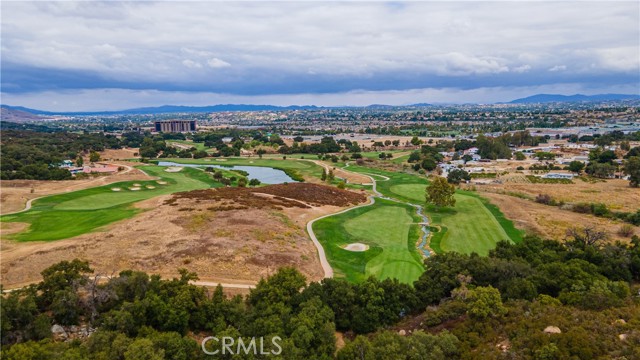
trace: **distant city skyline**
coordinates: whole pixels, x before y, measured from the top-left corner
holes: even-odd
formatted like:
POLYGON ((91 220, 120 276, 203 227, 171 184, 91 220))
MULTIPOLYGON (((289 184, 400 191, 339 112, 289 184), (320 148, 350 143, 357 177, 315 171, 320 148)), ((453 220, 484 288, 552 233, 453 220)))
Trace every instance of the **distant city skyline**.
POLYGON ((507 101, 540 93, 592 95, 606 93, 640 94, 640 3, 636 1, 434 2, 74 2, 1 2, 2 52, 1 103, 53 111, 100 111, 164 105, 265 104, 280 105, 359 106, 373 104, 405 105, 415 103, 489 103, 507 101))

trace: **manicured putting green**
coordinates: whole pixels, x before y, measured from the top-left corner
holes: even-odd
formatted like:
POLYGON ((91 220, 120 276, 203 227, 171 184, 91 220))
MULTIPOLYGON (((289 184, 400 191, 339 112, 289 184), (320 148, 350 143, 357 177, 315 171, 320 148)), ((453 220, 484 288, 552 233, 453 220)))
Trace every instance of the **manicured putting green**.
POLYGON ((2 216, 0 220, 4 222, 23 222, 31 225, 24 231, 7 237, 19 241, 48 241, 68 238, 92 231, 106 225, 132 216, 141 211, 130 206, 135 202, 170 193, 220 186, 209 175, 198 169, 186 168, 179 172, 171 173, 165 172, 163 167, 151 166, 142 166, 137 167, 153 176, 158 176, 162 180, 144 181, 132 181, 116 183, 104 186, 46 197, 33 202, 32 207, 29 211, 10 215, 2 216), (128 190, 131 188, 140 188, 136 191, 128 190), (114 187, 121 190, 113 191, 114 187))
POLYGON ((370 276, 374 276, 380 279, 389 278, 394 278, 406 283, 413 283, 424 271, 421 258, 414 246, 420 235, 419 220, 415 215, 415 211, 413 207, 403 204, 377 198, 374 205, 354 209, 344 213, 322 219, 314 223, 314 231, 324 248, 330 263, 338 276, 342 276, 352 281, 361 281, 370 276), (369 245, 369 249, 363 252, 354 252, 343 249, 345 245, 356 242, 369 245))

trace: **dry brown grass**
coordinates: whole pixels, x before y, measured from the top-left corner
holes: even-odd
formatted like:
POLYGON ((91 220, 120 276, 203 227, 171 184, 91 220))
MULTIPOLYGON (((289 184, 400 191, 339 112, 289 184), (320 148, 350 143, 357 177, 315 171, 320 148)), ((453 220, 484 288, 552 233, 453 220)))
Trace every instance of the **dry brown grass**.
MULTIPOLYGON (((565 239, 567 229, 574 227, 582 227, 592 225, 607 232, 611 241, 619 240, 624 242, 628 242, 628 238, 620 236, 617 232, 620 227, 623 223, 619 221, 615 221, 590 215, 577 213, 566 210, 562 210, 557 207, 540 204, 530 201, 507 195, 491 193, 481 193, 482 196, 488 198, 493 204, 497 205, 507 218, 513 221, 516 227, 524 230, 528 233, 538 235, 544 238, 551 239, 561 240, 565 239)), ((640 235, 640 229, 637 227, 632 227, 635 233, 640 235)))
POLYGON ((568 203, 582 202, 591 203, 605 203, 612 211, 636 212, 640 207, 640 188, 631 188, 628 181, 619 179, 612 179, 601 182, 590 183, 575 178, 573 184, 538 184, 511 182, 506 182, 502 184, 494 184, 481 186, 483 189, 495 192, 511 192, 524 194, 532 198, 540 194, 547 194, 557 201, 562 201, 568 203))
POLYGON ((33 242, 21 243, 5 240, 1 240, 2 262, 0 266, 1 283, 8 288, 17 287, 40 280, 40 272, 47 267, 60 261, 79 258, 88 260, 97 273, 109 275, 127 269, 141 270, 167 277, 178 276, 177 269, 184 268, 197 273, 203 281, 227 283, 254 282, 275 272, 280 266, 292 266, 297 268, 310 280, 320 280, 323 275, 316 249, 304 230, 307 221, 312 218, 337 211, 342 208, 334 206, 322 206, 292 207, 281 210, 270 208, 220 211, 208 208, 237 204, 229 199, 213 200, 175 199, 173 206, 164 202, 173 196, 167 195, 141 202, 136 205, 147 210, 133 218, 116 223, 101 232, 87 234, 70 239, 51 242, 33 242), (175 211, 180 208, 189 208, 191 211, 175 211))

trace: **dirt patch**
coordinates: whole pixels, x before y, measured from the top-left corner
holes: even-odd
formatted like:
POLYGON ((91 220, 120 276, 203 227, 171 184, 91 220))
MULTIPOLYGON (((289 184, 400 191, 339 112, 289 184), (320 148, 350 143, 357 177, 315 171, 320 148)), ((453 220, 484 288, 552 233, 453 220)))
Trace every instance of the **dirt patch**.
POLYGON ((124 148, 122 149, 107 149, 99 153, 101 158, 109 161, 116 160, 124 160, 139 157, 139 148, 124 148))
POLYGON ((366 196, 353 192, 316 184, 302 183, 288 183, 268 186, 260 188, 251 189, 251 191, 279 196, 297 200, 312 204, 316 206, 330 205, 335 206, 346 206, 358 204, 366 201, 366 196))
POLYGON ((316 206, 294 199, 256 193, 259 189, 220 188, 220 189, 161 196, 137 203, 136 207, 146 210, 133 218, 116 223, 100 231, 70 239, 51 242, 16 242, 5 240, 0 241, 3 260, 0 266, 1 281, 8 289, 40 280, 40 272, 47 267, 60 261, 79 258, 88 260, 97 273, 110 276, 126 269, 140 270, 166 277, 178 276, 177 269, 184 268, 197 273, 202 281, 229 283, 255 282, 274 273, 281 266, 292 266, 298 269, 310 280, 317 281, 324 276, 318 259, 317 250, 305 232, 304 227, 308 219, 341 209, 334 206, 316 206))
MULTIPOLYGON (((624 223, 590 215, 577 213, 551 206, 536 203, 532 201, 506 195, 490 193, 482 193, 482 196, 488 198, 493 204, 497 205, 507 218, 513 221, 515 226, 528 232, 548 239, 565 240, 567 228, 575 227, 594 226, 599 229, 608 231, 610 241, 617 241, 628 242, 630 238, 624 238, 617 235, 617 231, 624 223)), ((634 226, 636 234, 640 234, 640 229, 634 226)))
POLYGON ((261 209, 266 208, 280 209, 287 208, 307 208, 323 206, 334 206, 343 207, 357 204, 366 201, 366 197, 361 194, 322 185, 303 183, 291 183, 289 184, 272 185, 259 188, 238 188, 234 187, 198 190, 173 194, 175 195, 165 203, 173 206, 179 199, 187 199, 197 202, 205 201, 216 203, 209 209, 219 211, 255 208, 261 209))

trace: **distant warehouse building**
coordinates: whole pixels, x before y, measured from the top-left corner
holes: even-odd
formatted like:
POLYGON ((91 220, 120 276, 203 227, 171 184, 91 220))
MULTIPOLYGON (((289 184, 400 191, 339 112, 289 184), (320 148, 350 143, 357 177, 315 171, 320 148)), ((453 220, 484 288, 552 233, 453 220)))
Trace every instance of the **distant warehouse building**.
POLYGON ((196 120, 171 120, 167 121, 155 121, 155 132, 196 132, 196 120))

